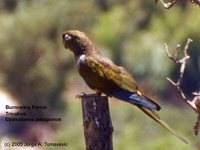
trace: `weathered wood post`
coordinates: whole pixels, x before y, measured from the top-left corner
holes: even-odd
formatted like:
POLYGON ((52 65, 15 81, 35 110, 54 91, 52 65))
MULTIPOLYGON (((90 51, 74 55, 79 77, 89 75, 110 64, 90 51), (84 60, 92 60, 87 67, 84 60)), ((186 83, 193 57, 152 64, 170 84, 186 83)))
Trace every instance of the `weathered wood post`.
POLYGON ((112 136, 113 130, 112 123, 109 110, 108 97, 104 96, 99 96, 92 94, 91 95, 87 95, 81 96, 82 104, 83 121, 85 140, 86 146, 86 150, 113 150, 112 136))

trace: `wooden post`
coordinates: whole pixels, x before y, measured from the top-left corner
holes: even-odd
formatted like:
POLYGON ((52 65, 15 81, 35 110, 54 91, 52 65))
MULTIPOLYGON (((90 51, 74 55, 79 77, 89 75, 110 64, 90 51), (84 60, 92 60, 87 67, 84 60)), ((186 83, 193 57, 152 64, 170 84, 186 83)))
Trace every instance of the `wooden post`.
POLYGON ((83 121, 85 140, 86 146, 86 150, 113 150, 112 136, 113 130, 110 114, 109 110, 108 97, 104 96, 99 96, 92 94, 90 95, 85 95, 81 97, 82 101, 82 105, 83 121))

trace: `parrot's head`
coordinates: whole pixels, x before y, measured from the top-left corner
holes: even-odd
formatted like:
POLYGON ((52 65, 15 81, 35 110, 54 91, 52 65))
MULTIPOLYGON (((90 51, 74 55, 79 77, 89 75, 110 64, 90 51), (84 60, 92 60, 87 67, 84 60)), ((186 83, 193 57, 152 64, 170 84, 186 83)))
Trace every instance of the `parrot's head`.
POLYGON ((68 30, 70 31, 65 31, 62 35, 62 37, 63 43, 66 49, 70 49, 74 54, 76 56, 80 56, 78 55, 84 54, 93 49, 92 43, 91 43, 89 39, 84 33, 77 30, 68 30))

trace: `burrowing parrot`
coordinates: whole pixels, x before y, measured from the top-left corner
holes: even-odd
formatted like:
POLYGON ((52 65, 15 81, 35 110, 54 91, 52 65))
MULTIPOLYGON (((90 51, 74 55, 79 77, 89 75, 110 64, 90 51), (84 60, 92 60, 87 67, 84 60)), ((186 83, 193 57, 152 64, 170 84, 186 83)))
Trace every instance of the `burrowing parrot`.
POLYGON ((109 59, 103 56, 93 45, 87 36, 82 32, 75 30, 70 30, 62 33, 62 38, 65 48, 69 49, 73 52, 78 70, 80 74, 89 87, 94 90, 99 94, 103 93, 110 97, 114 97, 123 101, 128 102, 136 106, 153 119, 170 132, 178 138, 187 143, 187 141, 173 130, 163 121, 161 119, 158 115, 154 110, 160 110, 161 108, 157 103, 142 94, 143 93, 139 90, 133 77, 127 70, 122 67, 115 64, 109 59))

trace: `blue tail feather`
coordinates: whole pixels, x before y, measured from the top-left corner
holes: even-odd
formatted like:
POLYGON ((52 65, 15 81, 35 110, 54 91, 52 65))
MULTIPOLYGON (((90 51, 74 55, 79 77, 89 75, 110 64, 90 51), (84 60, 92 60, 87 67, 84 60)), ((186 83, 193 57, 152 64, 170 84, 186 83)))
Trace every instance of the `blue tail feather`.
POLYGON ((160 110, 160 106, 156 103, 148 98, 144 96, 140 96, 139 94, 135 92, 136 93, 121 90, 121 91, 114 92, 112 95, 114 97, 130 103, 138 106, 142 106, 147 108, 156 110, 160 110))

